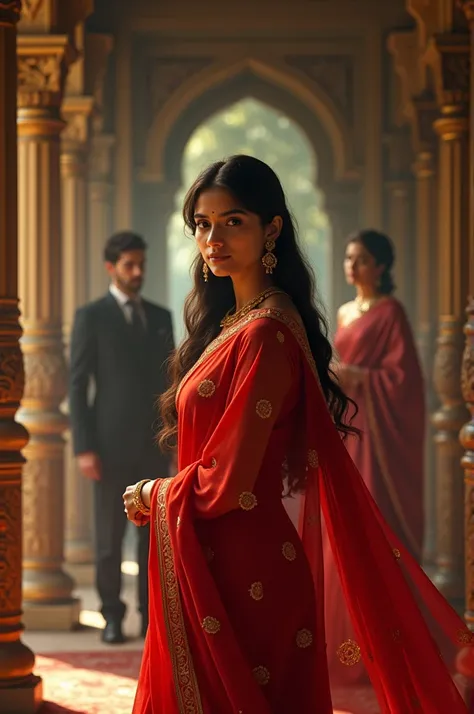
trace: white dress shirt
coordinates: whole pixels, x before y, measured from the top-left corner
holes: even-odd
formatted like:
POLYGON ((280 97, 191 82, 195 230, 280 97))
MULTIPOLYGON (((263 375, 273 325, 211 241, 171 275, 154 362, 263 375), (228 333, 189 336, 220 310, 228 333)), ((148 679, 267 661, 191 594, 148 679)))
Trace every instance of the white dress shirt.
MULTIPOLYGON (((133 300, 114 284, 111 284, 109 290, 117 302, 123 313, 128 324, 132 324, 133 316, 133 306, 129 303, 133 300)), ((146 325, 146 318, 141 299, 139 296, 134 300, 137 306, 137 311, 145 327, 146 325)))

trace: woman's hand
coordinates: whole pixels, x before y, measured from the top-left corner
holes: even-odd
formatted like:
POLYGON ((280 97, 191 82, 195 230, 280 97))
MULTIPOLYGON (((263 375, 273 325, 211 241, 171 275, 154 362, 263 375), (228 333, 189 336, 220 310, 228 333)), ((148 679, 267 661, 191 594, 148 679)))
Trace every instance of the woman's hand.
MULTIPOLYGON (((138 511, 133 501, 135 491, 137 483, 127 486, 127 487, 123 495, 124 509, 128 519, 137 526, 143 526, 149 523, 150 517, 138 511)), ((141 491, 141 496, 143 504, 148 508, 150 507, 150 498, 153 481, 151 481, 144 484, 141 491)))
POLYGON ((341 386, 343 390, 354 389, 362 385, 365 379, 366 371, 362 368, 353 365, 339 364, 337 367, 336 373, 341 386))

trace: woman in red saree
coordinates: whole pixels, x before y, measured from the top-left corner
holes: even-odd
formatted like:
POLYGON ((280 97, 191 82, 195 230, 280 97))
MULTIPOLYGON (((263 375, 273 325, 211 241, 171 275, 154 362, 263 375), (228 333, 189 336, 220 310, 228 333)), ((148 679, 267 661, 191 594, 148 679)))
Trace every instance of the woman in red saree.
MULTIPOLYGON (((423 378, 411 329, 403 307, 392 295, 394 288, 391 272, 394 261, 392 242, 384 235, 374 230, 364 230, 350 236, 347 243, 344 267, 347 282, 356 287, 356 299, 340 307, 338 315, 338 327, 334 341, 339 360, 338 373, 346 394, 357 403, 358 412, 352 422, 361 432, 363 438, 346 440, 347 449, 389 526, 416 559, 421 561, 424 524, 423 501, 423 458, 425 431, 425 411, 423 378)), ((328 651, 332 652, 342 633, 347 632, 348 624, 345 620, 348 615, 335 566, 328 564, 325 570, 328 651)), ((329 665, 346 681, 355 681, 362 673, 357 666, 342 672, 334 656, 329 665)), ((330 544, 325 542, 329 562, 333 562, 330 544)))
POLYGON ((195 286, 186 306, 187 339, 176 353, 172 365, 173 386, 162 402, 162 442, 178 448, 178 475, 128 487, 124 495, 126 515, 138 525, 148 517, 153 524, 150 551, 150 621, 133 714, 332 714, 333 709, 326 651, 321 516, 323 512, 355 636, 338 643, 338 656, 341 668, 365 662, 382 712, 394 714, 463 714, 467 711, 411 592, 413 588, 455 646, 472 643, 469 630, 442 598, 383 519, 340 439, 352 430, 343 420, 349 402, 329 372, 332 355, 322 319, 312 301, 314 283, 298 248, 281 184, 271 169, 257 159, 241 156, 209 166, 189 191, 184 208, 185 221, 195 235, 199 251, 195 267, 195 286), (294 528, 281 500, 283 491, 304 494, 299 531, 294 528))

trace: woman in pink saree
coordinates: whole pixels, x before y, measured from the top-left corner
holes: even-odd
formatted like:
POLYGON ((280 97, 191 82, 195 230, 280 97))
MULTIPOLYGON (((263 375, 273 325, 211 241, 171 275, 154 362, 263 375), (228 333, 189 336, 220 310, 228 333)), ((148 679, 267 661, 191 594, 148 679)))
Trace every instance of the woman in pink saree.
POLYGON ((164 426, 160 442, 178 450, 177 475, 131 485, 123 495, 127 516, 138 525, 151 520, 149 625, 133 714, 333 714, 333 696, 327 660, 321 518, 323 514, 353 633, 339 641, 336 652, 341 670, 365 663, 382 714, 466 714, 466 709, 419 608, 421 602, 456 648, 472 644, 471 633, 425 576, 409 552, 384 521, 341 440, 354 432, 346 416, 349 403, 330 370, 332 355, 323 318, 314 301, 314 282, 297 244, 294 228, 279 179, 266 164, 243 155, 210 165, 190 188, 184 207, 185 223, 195 236, 198 252, 194 268, 194 287, 185 309, 188 336, 171 362, 172 386, 160 405, 164 426), (297 532, 286 512, 282 497, 302 494, 301 520, 297 532))
MULTIPOLYGON (((415 559, 421 560, 424 523, 423 510, 423 460, 425 425, 424 382, 411 329, 403 307, 392 295, 394 288, 391 272, 394 261, 394 250, 388 237, 374 230, 364 230, 350 236, 347 243, 344 267, 347 282, 356 288, 356 298, 341 307, 338 314, 338 326, 334 341, 339 361, 338 374, 345 391, 357 404, 358 412, 352 423, 361 431, 361 438, 346 440, 347 449, 386 521, 415 559)), ((327 637, 330 651, 332 646, 347 629, 347 612, 335 568, 327 566, 326 573, 327 637)), ((356 680, 361 673, 358 667, 342 672, 333 659, 332 666, 346 682, 356 680)))

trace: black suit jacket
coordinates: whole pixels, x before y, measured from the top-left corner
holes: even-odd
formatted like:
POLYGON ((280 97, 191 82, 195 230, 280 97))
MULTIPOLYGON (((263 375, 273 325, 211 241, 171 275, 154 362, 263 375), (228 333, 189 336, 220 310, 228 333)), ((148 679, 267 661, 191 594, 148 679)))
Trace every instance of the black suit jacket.
POLYGON ((142 302, 146 317, 147 327, 143 337, 137 337, 126 320, 123 311, 112 294, 106 296, 77 310, 71 340, 69 406, 75 455, 89 451, 98 453, 104 464, 105 475, 110 472, 141 472, 136 475, 151 478, 169 475, 158 471, 167 470, 167 463, 155 443, 157 420, 156 398, 168 387, 165 362, 174 346, 170 312, 148 301, 142 302))

